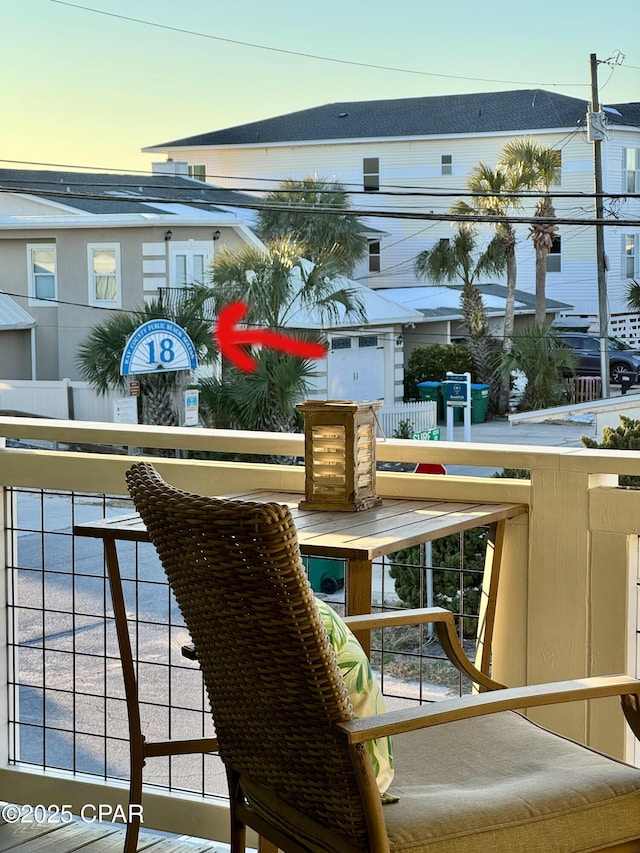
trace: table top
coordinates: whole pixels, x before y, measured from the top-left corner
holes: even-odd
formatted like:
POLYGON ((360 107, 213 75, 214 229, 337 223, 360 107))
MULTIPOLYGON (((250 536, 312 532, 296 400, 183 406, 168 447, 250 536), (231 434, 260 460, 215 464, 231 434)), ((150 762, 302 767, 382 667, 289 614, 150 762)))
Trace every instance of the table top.
MULTIPOLYGON (((226 496, 231 498, 265 502, 272 501, 289 505, 296 527, 301 551, 304 555, 330 556, 352 560, 370 560, 410 546, 527 513, 527 505, 510 503, 494 504, 440 500, 384 499, 380 505, 360 512, 337 512, 299 509, 298 504, 304 495, 271 491, 250 491, 226 496)), ((128 514, 79 524, 74 527, 75 535, 138 541, 149 541, 145 528, 138 514, 128 514)))

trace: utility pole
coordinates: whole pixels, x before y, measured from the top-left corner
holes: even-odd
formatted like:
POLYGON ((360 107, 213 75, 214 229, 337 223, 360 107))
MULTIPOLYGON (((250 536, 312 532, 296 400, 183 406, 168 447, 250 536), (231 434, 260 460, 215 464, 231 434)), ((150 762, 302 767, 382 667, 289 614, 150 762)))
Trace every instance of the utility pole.
MULTIPOLYGON (((597 69, 598 61, 595 54, 590 54, 591 82, 591 102, 587 117, 588 138, 594 145, 594 168, 595 214, 598 221, 602 221, 604 214, 603 200, 602 159, 602 142, 606 137, 604 114, 600 108, 597 77, 597 69)), ((607 297, 606 272, 604 241, 604 228, 602 224, 596 224, 596 244, 600 357, 602 393, 603 398, 609 397, 609 385, 610 381, 608 351, 608 329, 609 323, 607 297)))

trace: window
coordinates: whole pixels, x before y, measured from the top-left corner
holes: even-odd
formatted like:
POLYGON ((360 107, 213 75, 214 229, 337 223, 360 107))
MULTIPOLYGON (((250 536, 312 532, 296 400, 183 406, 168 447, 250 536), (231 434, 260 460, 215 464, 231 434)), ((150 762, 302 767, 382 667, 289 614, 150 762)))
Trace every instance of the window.
POLYGON ((380 247, 380 240, 369 240, 368 244, 369 256, 369 272, 380 272, 381 268, 380 247))
POLYGON ((623 191, 629 193, 635 193, 640 191, 640 149, 626 148, 623 151, 623 191))
POLYGON ((369 347, 378 347, 378 336, 362 336, 358 338, 358 344, 360 348, 369 347))
POLYGON ((119 307, 121 303, 120 254, 120 244, 88 244, 89 298, 89 304, 95 306, 119 307))
POLYGON ((186 242, 170 242, 170 287, 182 288, 197 283, 205 283, 207 270, 212 258, 212 243, 200 241, 190 241, 186 242))
POLYGON ((547 272, 561 272, 561 237, 556 235, 553 240, 553 244, 547 257, 547 272))
POLYGON ((188 164, 188 173, 189 177, 202 181, 206 181, 206 168, 204 164, 188 164))
POLYGON ((624 254, 623 263, 623 277, 630 279, 635 278, 638 270, 638 239, 637 235, 631 234, 627 234, 623 236, 623 250, 624 254))
POLYGON ((376 158, 363 158, 363 187, 365 192, 374 192, 379 191, 380 187, 379 170, 379 158, 375 157, 376 158))
POLYGON ((45 302, 57 308, 56 251, 56 244, 27 245, 28 267, 28 291, 30 304, 41 302, 45 302))
POLYGON ((347 337, 341 337, 337 338, 331 338, 331 350, 346 349, 351 349, 351 339, 347 337))
POLYGON ((453 171, 453 154, 442 154, 441 157, 441 175, 452 175, 453 171))

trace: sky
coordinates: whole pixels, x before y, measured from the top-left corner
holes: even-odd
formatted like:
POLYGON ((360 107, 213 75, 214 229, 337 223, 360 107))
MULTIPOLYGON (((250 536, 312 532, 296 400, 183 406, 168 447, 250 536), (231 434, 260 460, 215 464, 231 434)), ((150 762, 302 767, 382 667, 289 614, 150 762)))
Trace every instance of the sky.
POLYGON ((333 102, 539 88, 590 100, 590 53, 597 55, 599 91, 604 104, 640 100, 640 42, 637 38, 640 15, 632 2, 615 0, 603 5, 592 0, 538 0, 533 6, 509 0, 457 0, 449 3, 424 0, 367 0, 226 0, 17 0, 0 0, 0 167, 67 166, 125 171, 150 171, 154 155, 140 153, 145 146, 333 102))

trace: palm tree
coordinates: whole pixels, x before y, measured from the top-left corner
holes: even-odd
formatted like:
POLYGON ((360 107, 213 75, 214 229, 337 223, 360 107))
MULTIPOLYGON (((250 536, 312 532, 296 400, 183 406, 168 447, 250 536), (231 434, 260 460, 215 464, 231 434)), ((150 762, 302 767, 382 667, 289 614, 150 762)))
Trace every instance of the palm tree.
MULTIPOLYGON (((472 169, 466 186, 477 195, 473 196, 471 202, 459 201, 452 206, 452 212, 470 215, 489 215, 501 217, 507 217, 510 211, 519 207, 520 203, 517 195, 527 185, 522 183, 518 173, 499 165, 494 169, 481 162, 472 169)), ((495 224, 496 235, 501 243, 506 260, 507 290, 505 311, 503 348, 508 351, 511 347, 515 321, 515 292, 517 279, 516 244, 516 234, 514 226, 508 221, 495 224)))
MULTIPOLYGON (((217 357, 217 349, 211 332, 213 320, 204 316, 206 306, 203 302, 203 293, 195 288, 185 288, 172 301, 171 306, 164 306, 159 298, 133 311, 112 313, 102 322, 94 326, 78 349, 77 362, 81 375, 99 395, 107 395, 113 390, 125 391, 128 379, 120 374, 120 361, 128 340, 138 327, 149 320, 166 319, 175 322, 185 330, 193 342, 200 364, 210 363, 217 357)), ((140 383, 143 423, 171 426, 179 424, 178 414, 174 401, 177 392, 186 386, 191 378, 186 371, 164 371, 138 375, 140 383)))
POLYGON ((640 314, 640 282, 633 280, 628 283, 626 303, 629 310, 640 314))
POLYGON ((513 371, 519 371, 525 375, 527 384, 519 405, 520 410, 530 410, 562 405, 567 401, 565 382, 565 375, 575 373, 576 363, 576 356, 560 339, 551 327, 550 323, 546 321, 542 326, 534 325, 514 337, 512 350, 503 354, 500 367, 506 378, 510 378, 513 371))
POLYGON ((357 217, 347 213, 350 206, 347 191, 341 183, 307 175, 303 180, 287 179, 280 184, 277 190, 266 194, 265 201, 283 208, 278 210, 259 210, 256 230, 261 240, 270 241, 286 235, 305 245, 304 256, 315 262, 320 262, 330 253, 344 275, 352 275, 357 263, 367 252, 368 243, 365 234, 366 228, 357 217), (290 207, 305 207, 309 212, 292 211, 290 207), (316 212, 329 209, 330 213, 316 212))
MULTIPOLYGON (((249 306, 244 322, 290 334, 295 331, 296 337, 317 342, 325 339, 322 331, 295 329, 295 322, 302 312, 313 311, 323 327, 340 318, 351 317, 356 322, 367 322, 360 298, 350 282, 338 274, 342 263, 329 252, 321 263, 313 263, 304 257, 305 245, 289 237, 282 237, 267 244, 265 252, 251 245, 234 252, 223 248, 215 259, 207 292, 216 314, 228 304, 240 300, 249 306)), ((248 374, 223 361, 222 377, 200 382, 202 405, 215 425, 240 429, 260 429, 278 431, 293 431, 296 424, 295 404, 305 397, 315 366, 312 362, 263 347, 253 352, 258 364, 256 372, 248 374)))
POLYGON ((429 279, 437 284, 458 279, 462 280, 461 306, 464 326, 468 336, 467 345, 472 356, 477 380, 490 385, 490 397, 492 408, 497 408, 500 380, 496 378, 495 368, 496 342, 489 330, 488 317, 481 293, 474 284, 480 275, 501 276, 507 266, 502 241, 496 236, 481 254, 477 254, 477 231, 465 223, 458 225, 456 235, 450 240, 440 240, 433 248, 420 252, 413 265, 417 278, 429 279))
MULTIPOLYGON (((452 212, 470 215, 490 215, 506 218, 495 224, 496 237, 501 242, 506 261, 507 294, 506 292, 503 340, 503 350, 508 353, 511 349, 515 323, 515 293, 517 280, 516 235, 514 226, 507 218, 510 211, 521 206, 518 195, 525 186, 518 171, 499 165, 494 169, 481 162, 472 169, 466 185, 475 194, 471 202, 459 201, 452 206, 452 212)), ((509 397, 509 385, 503 382, 498 411, 503 412, 507 410, 509 397)))
MULTIPOLYGON (((549 194, 551 186, 558 181, 560 169, 558 151, 536 143, 531 138, 519 138, 504 145, 501 155, 501 163, 520 176, 520 182, 531 190, 539 190, 543 193, 536 204, 534 214, 536 218, 547 220, 555 218, 555 210, 549 194)), ((536 258, 535 279, 535 324, 540 327, 546 322, 546 286, 547 258, 552 248, 558 229, 555 224, 547 222, 531 224, 529 233, 534 245, 536 258)))

